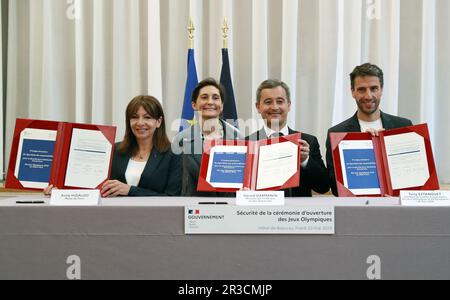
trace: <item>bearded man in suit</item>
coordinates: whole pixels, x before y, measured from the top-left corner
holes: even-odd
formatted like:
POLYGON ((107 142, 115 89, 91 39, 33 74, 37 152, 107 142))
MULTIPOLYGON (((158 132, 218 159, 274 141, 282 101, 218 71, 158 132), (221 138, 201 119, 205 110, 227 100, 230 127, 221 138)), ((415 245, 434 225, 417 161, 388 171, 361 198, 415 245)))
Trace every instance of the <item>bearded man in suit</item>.
POLYGON ((334 166, 330 141, 330 132, 368 132, 377 137, 381 131, 409 126, 413 125, 411 121, 407 119, 387 114, 381 111, 379 106, 383 94, 384 80, 384 75, 382 70, 374 64, 367 63, 356 67, 350 75, 352 95, 356 102, 358 108, 356 113, 350 118, 328 130, 328 136, 326 144, 327 150, 326 157, 328 173, 330 178, 331 188, 334 195, 338 195, 337 191, 334 166))

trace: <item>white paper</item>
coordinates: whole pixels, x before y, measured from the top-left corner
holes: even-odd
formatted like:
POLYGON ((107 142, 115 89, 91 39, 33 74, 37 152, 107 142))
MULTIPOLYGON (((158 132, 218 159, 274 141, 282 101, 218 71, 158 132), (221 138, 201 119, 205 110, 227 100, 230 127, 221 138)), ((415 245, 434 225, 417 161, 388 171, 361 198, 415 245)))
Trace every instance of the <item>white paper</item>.
POLYGON ((355 196, 362 195, 377 195, 381 193, 380 188, 355 189, 349 189, 349 181, 347 175, 346 165, 346 161, 344 155, 344 150, 359 150, 365 149, 374 150, 373 142, 370 140, 347 140, 343 141, 339 144, 339 149, 341 164, 341 169, 343 177, 343 182, 345 187, 351 191, 355 196))
POLYGON ((262 190, 281 186, 287 182, 291 177, 295 175, 298 169, 298 148, 299 146, 291 142, 284 142, 265 146, 261 146, 259 151, 258 170, 257 183, 256 190, 262 190))
MULTIPOLYGON (((224 188, 241 189, 243 186, 243 182, 239 183, 214 182, 213 183, 211 179, 213 171, 214 158, 216 154, 220 154, 229 153, 230 155, 237 154, 247 154, 247 146, 216 146, 211 149, 206 180, 215 188, 224 188)), ((244 164, 244 170, 242 170, 242 174, 244 174, 245 168, 245 161, 244 164)))
POLYGON ((399 134, 391 136, 387 136, 384 138, 390 176, 393 190, 424 186, 430 177, 426 152, 424 138, 416 133, 412 132, 412 133, 399 134))
POLYGON ((111 156, 112 145, 106 138, 101 131, 95 130, 73 129, 69 155, 68 165, 66 171, 65 186, 91 189, 95 188, 107 179, 108 175, 111 156))
MULTIPOLYGON (((55 142, 57 137, 57 131, 53 130, 36 129, 30 128, 26 128, 21 132, 19 142, 14 176, 19 179, 19 174, 24 140, 35 140, 48 141, 55 142)), ((48 182, 44 183, 40 182, 20 181, 23 187, 27 188, 31 188, 42 189, 48 187, 48 182)))

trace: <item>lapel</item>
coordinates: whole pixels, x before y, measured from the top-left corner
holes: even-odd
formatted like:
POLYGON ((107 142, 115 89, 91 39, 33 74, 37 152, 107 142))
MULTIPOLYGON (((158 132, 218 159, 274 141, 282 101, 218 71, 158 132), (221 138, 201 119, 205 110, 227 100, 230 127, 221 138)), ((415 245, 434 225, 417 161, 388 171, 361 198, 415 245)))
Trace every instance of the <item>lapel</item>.
MULTIPOLYGON (((142 175, 147 174, 156 174, 156 172, 159 166, 160 162, 163 157, 163 154, 162 154, 154 147, 149 158, 145 167, 142 175)), ((142 179, 145 176, 141 176, 141 181, 142 179)), ((139 186, 141 186, 141 182, 140 181, 139 186)))
POLYGON ((385 114, 386 113, 381 112, 381 121, 382 119, 383 128, 387 130, 391 129, 396 128, 396 127, 389 115, 385 114))
MULTIPOLYGON (((263 128, 259 130, 259 131, 255 133, 257 140, 263 140, 268 139, 266 132, 264 128, 263 126, 263 128)), ((289 136, 290 135, 295 134, 299 132, 288 127, 289 136)))
POLYGON ((227 140, 234 140, 238 138, 237 136, 237 132, 227 123, 221 119, 218 121, 220 121, 224 132, 224 139, 227 140))
POLYGON ((264 128, 260 129, 257 133, 257 140, 260 141, 258 140, 263 140, 268 139, 267 135, 264 128))
MULTIPOLYGON (((191 154, 188 154, 193 158, 198 165, 200 165, 202 160, 202 154, 204 147, 204 142, 201 131, 200 125, 198 123, 190 128, 190 136, 184 139, 183 143, 186 143, 184 150, 191 150, 188 152, 184 151, 191 154)), ((235 130, 223 120, 219 119, 223 129, 224 133, 224 140, 234 140, 238 138, 238 132, 235 130)))
POLYGON ((353 117, 349 119, 346 130, 348 132, 361 132, 361 127, 359 123, 358 117, 356 112, 353 117))
POLYGON ((185 141, 189 143, 186 150, 188 150, 184 153, 189 153, 188 155, 199 165, 201 164, 203 149, 205 148, 203 147, 204 143, 199 123, 198 123, 191 127, 190 134, 189 138, 185 141))
POLYGON ((289 132, 289 135, 295 134, 300 132, 293 130, 290 128, 288 128, 289 132))
POLYGON ((125 182, 126 182, 125 174, 129 163, 130 158, 131 160, 131 155, 132 154, 128 153, 127 154, 119 156, 121 159, 118 160, 117 163, 118 176, 121 177, 120 181, 125 182))
POLYGON ((203 140, 202 135, 200 130, 200 126, 198 123, 196 124, 190 128, 190 132, 189 136, 185 139, 184 143, 188 143, 187 147, 185 149, 187 153, 194 154, 196 149, 198 150, 199 149, 203 150, 203 140))

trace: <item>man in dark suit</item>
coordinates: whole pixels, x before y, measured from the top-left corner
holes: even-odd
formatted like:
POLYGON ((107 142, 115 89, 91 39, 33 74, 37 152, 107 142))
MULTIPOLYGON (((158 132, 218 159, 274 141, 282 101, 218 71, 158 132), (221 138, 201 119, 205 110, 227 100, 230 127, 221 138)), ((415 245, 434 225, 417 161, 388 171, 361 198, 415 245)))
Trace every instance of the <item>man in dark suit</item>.
POLYGON ((383 92, 384 82, 384 77, 383 72, 378 66, 368 63, 356 67, 350 75, 352 95, 356 102, 358 109, 354 116, 343 122, 329 129, 326 145, 327 149, 326 157, 332 192, 336 196, 338 195, 336 185, 335 174, 330 141, 330 132, 369 132, 374 136, 378 136, 379 132, 385 130, 409 126, 413 125, 411 121, 407 119, 387 114, 382 112, 379 107, 383 92))
MULTIPOLYGON (((298 132, 291 129, 287 126, 287 119, 291 106, 290 89, 284 82, 272 79, 264 81, 258 88, 257 95, 256 107, 264 121, 264 125, 262 129, 246 138, 248 140, 261 140, 275 137, 291 135, 298 132)), ((302 132, 301 141, 301 156, 300 187, 285 190, 286 197, 312 197, 312 191, 323 194, 329 191, 330 186, 326 168, 321 156, 319 143, 316 137, 302 132)))

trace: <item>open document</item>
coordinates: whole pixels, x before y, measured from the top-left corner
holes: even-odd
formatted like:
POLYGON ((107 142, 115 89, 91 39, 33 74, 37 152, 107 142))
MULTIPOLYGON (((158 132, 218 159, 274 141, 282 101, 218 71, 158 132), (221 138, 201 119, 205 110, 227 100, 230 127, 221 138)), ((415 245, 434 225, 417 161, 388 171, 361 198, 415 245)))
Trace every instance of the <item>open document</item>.
POLYGON ((72 138, 70 146, 68 163, 66 173, 65 186, 74 187, 93 189, 103 182, 108 177, 111 155, 111 151, 112 145, 105 137, 101 131, 80 129, 74 128, 72 134, 72 138))
POLYGON ((205 144, 197 187, 198 191, 207 192, 235 192, 242 189, 248 190, 267 191, 271 191, 297 187, 300 185, 300 148, 299 141, 302 134, 298 133, 293 135, 258 141, 209 141, 205 144))
POLYGON ((388 130, 380 132, 379 136, 375 137, 368 133, 353 132, 347 133, 330 133, 330 141, 333 157, 337 192, 340 197, 369 196, 390 196, 399 197, 401 190, 439 190, 439 181, 433 155, 429 132, 427 124, 418 125, 388 130))
POLYGON ((11 146, 9 165, 6 178, 5 187, 11 189, 24 189, 41 190, 51 185, 59 189, 96 189, 101 187, 102 183, 108 180, 111 165, 115 139, 116 127, 111 126, 28 119, 17 119, 11 146))

